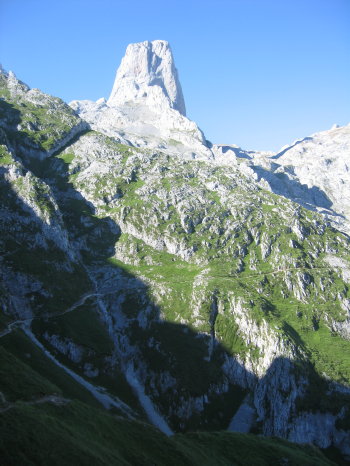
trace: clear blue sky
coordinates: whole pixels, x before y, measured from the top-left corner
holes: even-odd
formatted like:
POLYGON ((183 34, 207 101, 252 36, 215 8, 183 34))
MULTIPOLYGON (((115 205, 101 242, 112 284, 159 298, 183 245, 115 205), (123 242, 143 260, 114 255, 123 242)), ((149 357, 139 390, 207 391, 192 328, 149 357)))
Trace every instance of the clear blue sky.
POLYGON ((350 0, 151 0, 0 0, 0 61, 7 70, 13 70, 19 78, 31 86, 60 97, 68 102, 74 99, 97 99, 110 93, 116 71, 128 43, 158 39, 168 40, 172 47, 184 92, 188 116, 196 121, 212 142, 237 144, 247 149, 275 150, 297 138, 330 128, 333 123, 344 125, 350 123, 350 0))

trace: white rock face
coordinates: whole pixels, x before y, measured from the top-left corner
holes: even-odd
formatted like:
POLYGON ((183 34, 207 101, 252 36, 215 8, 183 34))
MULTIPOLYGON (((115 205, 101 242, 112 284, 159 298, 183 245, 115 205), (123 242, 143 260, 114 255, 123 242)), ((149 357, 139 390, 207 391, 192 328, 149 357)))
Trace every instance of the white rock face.
POLYGON ((170 107, 175 109, 185 116, 186 114, 185 104, 180 83, 178 79, 178 74, 174 64, 173 56, 168 42, 161 40, 157 40, 152 42, 147 41, 139 43, 131 44, 127 47, 126 53, 117 72, 115 82, 108 103, 109 106, 121 106, 129 104, 133 105, 137 103, 161 110, 165 107, 170 107))
POLYGON ((96 130, 127 143, 140 147, 149 147, 153 149, 160 149, 169 153, 181 154, 188 158, 202 158, 209 159, 213 157, 211 150, 207 147, 206 140, 202 132, 194 122, 186 118, 186 110, 182 91, 170 46, 166 41, 157 40, 152 42, 143 42, 129 45, 117 73, 114 85, 108 102, 102 98, 94 102, 86 100, 70 102, 71 107, 96 130))
POLYGON ((316 210, 323 214, 335 227, 347 233, 350 233, 350 125, 342 127, 335 126, 329 130, 317 133, 303 139, 295 141, 292 145, 286 146, 277 154, 262 152, 246 151, 236 146, 226 146, 218 145, 213 147, 216 163, 223 165, 236 165, 241 172, 257 182, 264 188, 290 199, 311 210, 316 210))
POLYGON ((337 127, 313 135, 295 143, 290 147, 277 154, 276 161, 282 168, 279 172, 286 173, 293 168, 294 175, 302 185, 306 185, 309 190, 314 190, 316 197, 319 191, 323 191, 329 200, 325 199, 325 207, 334 210, 339 214, 350 218, 350 125, 341 128, 337 127))

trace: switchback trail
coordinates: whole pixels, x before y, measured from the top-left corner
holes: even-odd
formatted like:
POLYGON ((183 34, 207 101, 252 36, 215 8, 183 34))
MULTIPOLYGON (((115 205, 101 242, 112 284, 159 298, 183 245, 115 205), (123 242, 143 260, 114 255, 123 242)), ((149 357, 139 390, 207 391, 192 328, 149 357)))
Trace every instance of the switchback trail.
POLYGON ((61 312, 49 314, 45 314, 40 316, 34 316, 29 318, 23 319, 19 319, 8 324, 6 329, 0 332, 0 338, 10 333, 13 329, 17 327, 21 327, 23 324, 30 323, 34 320, 39 320, 43 319, 48 320, 54 318, 59 317, 73 311, 84 304, 90 298, 94 297, 103 296, 114 293, 116 290, 109 290, 103 293, 89 292, 83 295, 81 298, 68 308, 61 312))

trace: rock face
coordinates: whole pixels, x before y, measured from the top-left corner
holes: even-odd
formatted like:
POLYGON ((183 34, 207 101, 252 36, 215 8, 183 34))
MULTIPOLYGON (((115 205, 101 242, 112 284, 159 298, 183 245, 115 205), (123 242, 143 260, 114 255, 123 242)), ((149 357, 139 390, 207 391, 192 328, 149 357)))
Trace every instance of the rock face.
MULTIPOLYGON (((279 169, 273 171, 287 177, 292 181, 296 181, 303 186, 313 194, 315 205, 321 208, 332 210, 350 223, 350 140, 350 125, 342 127, 335 127, 330 130, 317 133, 303 139, 284 149, 273 157, 275 163, 281 165, 279 169)), ((346 230, 350 231, 349 225, 346 230)))
POLYGON ((168 42, 160 40, 151 42, 147 41, 139 43, 131 44, 127 47, 126 53, 117 72, 115 82, 110 96, 107 102, 109 106, 117 106, 141 104, 154 108, 160 112, 169 107, 179 111, 184 116, 186 116, 186 109, 181 87, 176 70, 172 53, 168 42))
POLYGON ((169 44, 165 41, 158 40, 151 42, 145 42, 130 44, 118 70, 113 88, 108 102, 102 98, 96 102, 88 101, 74 101, 70 103, 72 108, 95 129, 119 140, 135 146, 157 148, 172 154, 179 153, 188 158, 213 158, 213 154, 209 148, 203 134, 196 124, 187 118, 184 99, 173 57, 169 44))
POLYGON ((214 146, 213 150, 218 164, 232 164, 238 166, 243 173, 252 177, 264 188, 290 199, 311 210, 320 212, 336 227, 348 233, 350 232, 350 165, 349 161, 350 147, 350 125, 342 127, 334 127, 330 130, 320 132, 296 141, 292 144, 283 148, 277 153, 246 151, 236 146, 214 146))

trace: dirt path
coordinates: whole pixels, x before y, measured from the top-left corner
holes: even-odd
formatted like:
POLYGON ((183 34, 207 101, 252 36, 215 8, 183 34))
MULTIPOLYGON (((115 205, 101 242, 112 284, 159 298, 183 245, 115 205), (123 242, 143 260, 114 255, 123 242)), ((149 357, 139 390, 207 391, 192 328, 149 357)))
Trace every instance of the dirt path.
POLYGON ((73 311, 84 304, 89 298, 96 297, 100 297, 115 293, 116 291, 114 287, 114 289, 108 290, 102 293, 92 292, 87 293, 84 295, 70 307, 61 312, 49 314, 45 314, 40 316, 36 316, 25 319, 19 319, 8 324, 6 329, 0 332, 0 338, 12 332, 13 328, 20 327, 26 324, 30 324, 34 320, 46 319, 47 320, 65 315, 66 314, 73 311))
MULTIPOLYGON (((53 395, 46 395, 31 401, 27 401, 17 400, 21 403, 27 405, 34 405, 46 403, 52 403, 58 406, 63 406, 69 403, 70 400, 57 395, 51 394, 53 395)), ((1 391, 0 396, 2 407, 0 407, 0 414, 18 406, 18 402, 7 402, 5 397, 1 391)))
POLYGON ((77 308, 84 304, 89 298, 99 296, 99 293, 88 293, 83 295, 80 299, 71 306, 65 310, 61 312, 53 314, 33 317, 25 319, 19 319, 8 324, 6 329, 0 332, 0 338, 12 332, 13 328, 20 327, 26 324, 30 324, 33 320, 44 319, 42 318, 49 319, 61 316, 65 314, 73 311, 77 308))
MULTIPOLYGON (((336 266, 324 266, 322 267, 315 267, 311 268, 307 267, 295 267, 279 269, 268 272, 258 272, 247 274, 243 274, 238 272, 228 275, 200 275, 203 273, 201 272, 192 279, 188 280, 170 280, 159 275, 156 276, 163 282, 172 283, 176 282, 176 284, 194 282, 199 274, 203 279, 217 280, 215 279, 228 280, 232 280, 239 279, 243 280, 247 278, 258 277, 263 277, 269 275, 275 275, 287 272, 298 272, 300 271, 311 272, 315 270, 328 270, 341 269, 344 267, 336 266)), ((155 278, 142 275, 143 280, 147 283, 152 284, 155 280, 155 278)))

